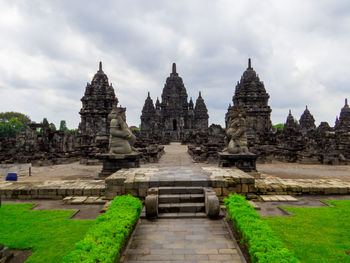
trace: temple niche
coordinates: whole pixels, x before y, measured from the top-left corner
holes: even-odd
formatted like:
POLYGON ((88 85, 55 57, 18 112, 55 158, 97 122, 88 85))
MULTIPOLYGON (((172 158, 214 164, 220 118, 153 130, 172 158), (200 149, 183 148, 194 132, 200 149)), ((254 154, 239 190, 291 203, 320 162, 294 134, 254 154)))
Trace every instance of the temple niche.
POLYGON ((178 74, 176 70, 176 64, 173 63, 171 75, 166 80, 161 97, 161 103, 158 98, 154 106, 149 92, 142 110, 141 121, 141 135, 145 138, 157 140, 165 143, 171 141, 181 141, 195 130, 202 130, 206 132, 208 128, 208 119, 209 117, 207 108, 200 92, 195 105, 193 104, 192 97, 188 103, 188 95, 182 79, 178 74))
MULTIPOLYGON (((238 105, 243 106, 246 113, 247 135, 248 141, 253 139, 258 136, 258 134, 270 131, 272 127, 271 121, 270 119, 271 109, 268 104, 269 96, 265 89, 264 84, 251 66, 251 60, 249 57, 248 64, 248 68, 244 72, 240 80, 237 84, 235 89, 235 93, 232 100, 233 100, 234 105, 238 105)), ((226 122, 227 127, 227 119, 228 117, 227 114, 225 118, 226 122)))
POLYGON ((108 151, 109 129, 108 115, 111 111, 114 105, 118 105, 118 99, 116 98, 113 86, 109 83, 107 75, 102 71, 102 61, 99 64, 99 69, 92 79, 91 83, 87 83, 84 95, 81 100, 82 102, 82 107, 80 111, 81 119, 78 130, 80 141, 82 151, 87 154, 103 153, 108 151))

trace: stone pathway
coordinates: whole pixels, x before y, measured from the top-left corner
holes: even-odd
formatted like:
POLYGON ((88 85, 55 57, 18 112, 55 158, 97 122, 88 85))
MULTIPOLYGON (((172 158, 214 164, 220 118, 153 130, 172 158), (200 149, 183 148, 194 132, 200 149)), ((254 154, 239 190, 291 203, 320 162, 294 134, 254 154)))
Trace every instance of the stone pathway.
POLYGON ((165 153, 160 159, 158 163, 151 163, 142 165, 142 167, 159 167, 178 166, 182 166, 189 167, 196 166, 193 162, 190 156, 187 152, 187 145, 181 145, 181 143, 173 142, 172 143, 168 145, 164 145, 164 149, 165 153))
POLYGON ((140 223, 135 231, 130 244, 121 261, 125 263, 139 262, 229 262, 233 263, 238 262, 246 262, 241 253, 236 242, 232 240, 224 221, 222 219, 214 220, 204 218, 199 219, 163 219, 153 220, 141 219, 140 223))

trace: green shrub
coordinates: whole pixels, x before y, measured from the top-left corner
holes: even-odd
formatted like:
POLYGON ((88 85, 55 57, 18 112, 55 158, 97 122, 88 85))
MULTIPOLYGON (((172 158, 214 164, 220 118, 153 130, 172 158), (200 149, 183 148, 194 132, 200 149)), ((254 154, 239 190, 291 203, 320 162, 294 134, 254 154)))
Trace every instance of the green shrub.
POLYGON ((241 236, 241 243, 248 247, 252 262, 267 263, 288 263, 292 262, 295 263, 299 262, 294 256, 276 236, 269 226, 262 220, 260 216, 246 200, 243 196, 235 194, 224 200, 229 215, 235 228, 241 236))
POLYGON ((114 262, 120 258, 120 252, 124 245, 140 215, 142 208, 142 204, 140 200, 130 195, 125 196, 117 196, 112 202, 110 207, 106 213, 98 217, 94 226, 90 228, 83 239, 75 244, 75 250, 71 251, 64 259, 63 262, 69 263, 82 262, 88 263, 97 262, 105 263, 114 262))

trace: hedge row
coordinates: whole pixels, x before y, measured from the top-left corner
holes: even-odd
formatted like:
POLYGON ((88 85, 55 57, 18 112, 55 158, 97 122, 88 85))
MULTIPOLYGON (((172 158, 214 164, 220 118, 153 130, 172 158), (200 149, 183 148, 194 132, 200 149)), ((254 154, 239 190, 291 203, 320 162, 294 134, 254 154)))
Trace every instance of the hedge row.
POLYGON ((232 195, 230 194, 228 198, 224 200, 229 215, 232 220, 234 228, 236 229, 241 236, 241 243, 248 248, 252 262, 267 263, 296 263, 300 261, 294 257, 294 256, 276 236, 267 223, 263 221, 258 213, 254 209, 252 205, 250 205, 244 197, 237 194, 232 195))
POLYGON ((89 263, 96 262, 111 263, 120 259, 120 252, 124 245, 140 215, 142 208, 142 204, 140 200, 134 197, 128 195, 126 196, 117 196, 112 202, 107 212, 96 219, 96 223, 90 228, 83 239, 75 244, 75 250, 71 251, 63 260, 64 263, 73 263, 80 262, 89 263))

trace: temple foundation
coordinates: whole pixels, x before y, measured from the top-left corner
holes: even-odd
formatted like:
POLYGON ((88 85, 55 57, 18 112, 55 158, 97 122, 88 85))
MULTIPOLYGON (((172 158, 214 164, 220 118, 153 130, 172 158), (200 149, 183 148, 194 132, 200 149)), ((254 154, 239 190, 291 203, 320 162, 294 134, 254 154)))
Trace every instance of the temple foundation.
POLYGON ((97 156, 99 159, 103 161, 103 166, 102 170, 99 174, 99 177, 107 177, 121 169, 126 168, 139 168, 140 166, 140 159, 141 153, 132 153, 128 154, 101 154, 97 156))

